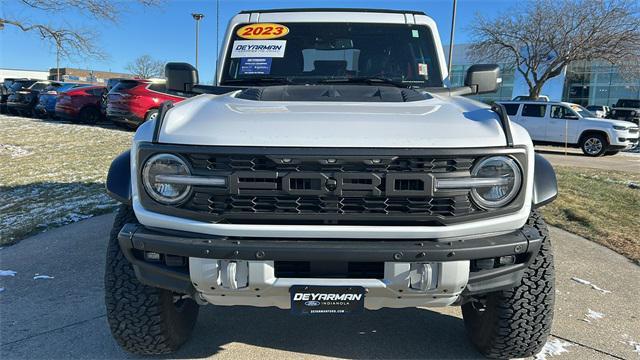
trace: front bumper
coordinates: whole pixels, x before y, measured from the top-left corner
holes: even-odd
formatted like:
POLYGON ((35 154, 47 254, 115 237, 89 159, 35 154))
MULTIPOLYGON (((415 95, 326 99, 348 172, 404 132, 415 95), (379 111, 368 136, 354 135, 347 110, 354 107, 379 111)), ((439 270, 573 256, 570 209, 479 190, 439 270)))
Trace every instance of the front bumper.
POLYGON ((154 229, 137 224, 125 224, 118 236, 120 246, 127 259, 133 264, 138 279, 147 285, 199 296, 214 304, 288 307, 288 288, 294 284, 304 285, 363 286, 368 292, 364 307, 371 309, 385 307, 444 306, 458 301, 460 296, 483 293, 514 287, 520 283, 524 270, 539 251, 542 238, 537 230, 528 226, 509 233, 484 237, 441 241, 433 239, 414 240, 300 239, 243 238, 223 237, 154 229), (296 278, 276 277, 273 265, 280 261, 325 262, 373 262, 384 263, 384 276, 380 278, 296 278), (437 286, 423 291, 415 291, 410 285, 412 264, 430 264, 438 273, 437 286), (230 262, 246 268, 246 279, 241 279, 242 288, 224 288, 219 269, 230 262), (183 259, 184 267, 177 267, 167 262, 147 260, 146 253, 160 254, 160 259, 183 259), (499 266, 498 258, 513 256, 515 263, 499 266), (495 267, 478 267, 478 260, 494 260, 495 267))

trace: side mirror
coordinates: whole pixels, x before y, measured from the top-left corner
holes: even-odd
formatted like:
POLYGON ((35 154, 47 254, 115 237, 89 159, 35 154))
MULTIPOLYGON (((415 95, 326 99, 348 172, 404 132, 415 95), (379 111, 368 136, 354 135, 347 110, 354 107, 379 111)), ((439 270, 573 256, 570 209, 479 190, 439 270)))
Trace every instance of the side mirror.
POLYGON ((494 64, 477 64, 471 66, 466 73, 465 85, 474 89, 475 94, 490 93, 497 91, 498 85, 501 81, 500 74, 500 69, 498 65, 494 64))
POLYGON ((191 92, 194 85, 197 85, 199 81, 198 70, 190 64, 177 62, 170 62, 165 65, 166 88, 171 91, 182 92, 191 92))

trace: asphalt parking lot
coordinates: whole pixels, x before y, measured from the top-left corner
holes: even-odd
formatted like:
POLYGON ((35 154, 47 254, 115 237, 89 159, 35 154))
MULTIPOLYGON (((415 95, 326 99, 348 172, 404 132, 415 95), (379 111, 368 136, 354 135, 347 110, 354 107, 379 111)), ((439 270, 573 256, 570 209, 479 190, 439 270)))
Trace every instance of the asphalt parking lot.
MULTIPOLYGON (((113 215, 104 215, 40 234, 0 250, 0 269, 17 271, 16 276, 0 276, 0 337, 0 359, 38 359, 109 359, 130 358, 112 340, 106 323, 102 282, 106 241, 113 215), (36 274, 54 277, 34 280, 36 274)), ((363 315, 343 318, 325 317, 302 318, 293 316, 284 310, 205 306, 202 310, 192 339, 176 354, 175 358, 233 358, 237 359, 338 357, 343 358, 405 358, 466 359, 481 358, 466 338, 459 309, 453 307, 439 310, 411 309, 369 311, 363 315)), ((552 234, 556 250, 557 286, 556 316, 554 324, 552 343, 566 350, 552 359, 637 359, 640 354, 640 291, 640 267, 621 256, 594 243, 554 228, 552 234), (589 285, 577 282, 572 277, 589 281, 610 293, 599 291, 589 285), (601 314, 601 318, 588 316, 590 310, 601 314)))
POLYGON ((583 155, 581 149, 571 148, 566 149, 562 147, 540 146, 535 147, 536 152, 542 155, 547 159, 555 166, 568 166, 590 168, 637 173, 640 173, 640 152, 621 152, 612 156, 606 156, 594 158, 583 155))

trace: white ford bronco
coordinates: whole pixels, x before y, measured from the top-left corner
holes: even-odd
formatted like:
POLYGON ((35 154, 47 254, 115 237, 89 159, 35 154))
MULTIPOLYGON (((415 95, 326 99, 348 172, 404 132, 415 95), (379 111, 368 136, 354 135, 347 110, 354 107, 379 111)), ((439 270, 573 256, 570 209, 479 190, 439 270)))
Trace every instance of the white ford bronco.
POLYGON ((463 87, 445 87, 449 75, 435 22, 423 13, 410 11, 335 9, 244 11, 231 19, 219 60, 216 86, 198 85, 198 70, 183 62, 166 65, 167 89, 191 97, 175 105, 164 103, 155 120, 144 123, 136 132, 131 149, 114 160, 108 174, 107 191, 121 203, 108 246, 105 280, 107 315, 113 336, 124 349, 140 355, 173 352, 190 337, 201 304, 277 307, 302 316, 338 316, 385 308, 461 306, 470 339, 484 355, 495 358, 526 357, 540 351, 551 329, 555 291, 553 256, 547 228, 535 209, 553 200, 557 193, 555 173, 549 163, 535 153, 527 130, 510 122, 503 105, 490 107, 462 96, 495 91, 500 78, 497 65, 475 65, 470 68, 463 87))

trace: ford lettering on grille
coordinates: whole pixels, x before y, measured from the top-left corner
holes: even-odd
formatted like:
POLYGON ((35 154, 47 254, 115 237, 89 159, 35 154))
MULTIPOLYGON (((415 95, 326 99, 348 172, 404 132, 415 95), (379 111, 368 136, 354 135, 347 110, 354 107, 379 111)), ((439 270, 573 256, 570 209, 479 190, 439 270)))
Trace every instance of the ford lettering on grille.
POLYGON ((360 172, 341 173, 289 172, 241 172, 232 173, 229 177, 229 193, 235 195, 241 195, 263 190, 279 191, 292 195, 311 195, 320 196, 324 195, 347 196, 433 196, 433 175, 425 173, 393 173, 381 174, 360 172))

